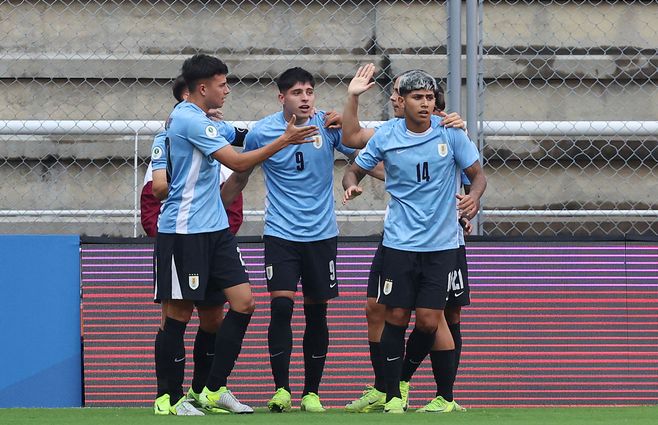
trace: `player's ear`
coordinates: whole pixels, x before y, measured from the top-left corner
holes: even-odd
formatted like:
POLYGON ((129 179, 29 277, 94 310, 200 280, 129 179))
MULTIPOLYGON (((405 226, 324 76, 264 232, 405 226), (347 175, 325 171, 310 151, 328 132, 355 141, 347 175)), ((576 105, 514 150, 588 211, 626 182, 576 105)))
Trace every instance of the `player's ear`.
POLYGON ((285 104, 284 103, 285 98, 284 93, 281 93, 281 91, 278 95, 278 99, 281 105, 285 104))

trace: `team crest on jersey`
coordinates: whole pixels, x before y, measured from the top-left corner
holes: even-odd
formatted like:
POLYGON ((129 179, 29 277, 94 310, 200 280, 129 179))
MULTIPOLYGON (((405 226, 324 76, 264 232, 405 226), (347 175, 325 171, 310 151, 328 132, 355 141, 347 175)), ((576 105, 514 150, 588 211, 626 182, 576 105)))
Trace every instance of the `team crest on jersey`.
POLYGON ((207 137, 213 138, 217 137, 218 133, 217 129, 212 125, 208 125, 205 129, 205 133, 207 137))
POLYGON ((152 159, 157 160, 161 158, 163 153, 162 149, 159 147, 157 146, 153 148, 152 153, 152 159))
POLYGON ((323 141, 322 136, 320 135, 315 135, 317 136, 313 136, 313 145, 316 149, 320 149, 322 147, 323 141))
POLYGON ((266 274, 267 280, 271 280, 273 276, 273 266, 271 265, 267 265, 266 268, 266 274))
POLYGON ((388 295, 391 293, 392 289, 393 283, 392 279, 386 279, 384 283, 383 290, 384 295, 388 295))
POLYGON ((446 157, 448 153, 448 145, 444 143, 440 144, 438 144, 438 152, 441 157, 446 157))
POLYGON ((196 290, 199 286, 199 275, 197 274, 189 274, 188 277, 188 282, 189 286, 192 290, 196 290))

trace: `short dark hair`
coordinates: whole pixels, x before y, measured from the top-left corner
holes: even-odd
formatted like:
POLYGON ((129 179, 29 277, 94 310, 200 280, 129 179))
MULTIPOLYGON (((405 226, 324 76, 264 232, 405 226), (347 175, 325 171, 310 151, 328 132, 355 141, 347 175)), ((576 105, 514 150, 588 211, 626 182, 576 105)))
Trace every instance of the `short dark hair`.
POLYGON ((291 88, 298 83, 310 83, 313 88, 315 85, 315 81, 313 75, 307 71, 299 67, 295 67, 286 70, 276 79, 276 83, 278 87, 280 93, 283 93, 291 88))
POLYGON ((426 72, 421 70, 412 70, 405 73, 400 76, 399 87, 398 91, 401 96, 405 96, 415 90, 429 90, 436 93, 437 88, 437 84, 434 78, 426 72))
POLYGON ((178 102, 184 101, 183 100, 183 92, 187 90, 187 85, 182 75, 179 75, 174 81, 173 85, 172 90, 173 95, 178 102))
POLYGON ((182 74, 189 91, 195 91, 198 80, 211 78, 215 75, 228 75, 228 68, 226 64, 216 57, 204 54, 197 54, 185 60, 182 67, 182 74))
POLYGON ((435 79, 437 85, 437 89, 435 92, 435 98, 436 100, 435 105, 435 109, 441 111, 445 110, 446 105, 445 100, 445 93, 441 83, 440 79, 435 79))

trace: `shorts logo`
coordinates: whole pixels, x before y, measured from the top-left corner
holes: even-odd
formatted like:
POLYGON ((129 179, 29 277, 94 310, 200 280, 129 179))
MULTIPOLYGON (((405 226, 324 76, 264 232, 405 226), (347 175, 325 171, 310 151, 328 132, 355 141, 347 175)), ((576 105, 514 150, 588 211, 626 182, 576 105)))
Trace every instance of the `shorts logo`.
POLYGON ((448 288, 448 292, 458 291, 464 289, 464 283, 462 274, 460 269, 452 271, 448 274, 448 282, 447 280, 448 288))
POLYGON ((205 129, 205 133, 207 137, 213 138, 217 137, 218 133, 217 129, 212 125, 208 125, 205 129))
POLYGON ((390 294, 392 290, 393 282, 391 279, 386 279, 384 283, 383 289, 383 293, 384 295, 388 295, 390 294))
POLYGON ((322 147, 323 141, 321 135, 315 135, 317 136, 313 136, 313 145, 316 149, 320 149, 322 147))
POLYGON ((271 280, 273 276, 273 266, 271 265, 267 265, 266 268, 266 274, 267 280, 271 280))
POLYGON ((448 148, 447 144, 439 144, 438 147, 438 152, 441 157, 446 157, 448 153, 448 148))
POLYGON ((161 158, 163 153, 162 149, 159 147, 157 146, 153 148, 152 153, 152 158, 153 160, 157 160, 161 158))
POLYGON ((199 275, 197 274, 189 274, 188 277, 188 282, 189 286, 192 290, 196 290, 199 286, 199 275))

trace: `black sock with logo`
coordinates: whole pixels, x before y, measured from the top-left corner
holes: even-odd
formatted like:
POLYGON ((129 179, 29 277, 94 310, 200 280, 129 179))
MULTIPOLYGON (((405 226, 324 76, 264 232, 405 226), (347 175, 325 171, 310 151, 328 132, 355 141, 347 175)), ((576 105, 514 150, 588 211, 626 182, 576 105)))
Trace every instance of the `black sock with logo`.
POLYGON ((182 385, 184 380, 185 362, 185 356, 184 335, 187 323, 176 320, 167 316, 163 329, 159 330, 155 342, 155 360, 158 397, 169 393, 172 404, 178 401, 183 395, 182 385))
POLYGON ((382 332, 381 343, 380 341, 384 366, 383 365, 384 378, 386 383, 387 403, 394 397, 401 398, 399 384, 402 366, 402 357, 404 353, 405 343, 404 339, 406 330, 406 326, 397 326, 386 321, 382 332))
POLYGON ((321 381, 324 369, 329 342, 329 335, 327 323, 327 304, 304 304, 304 312, 306 320, 306 326, 303 339, 303 346, 305 373, 305 378, 303 396, 311 392, 318 394, 320 381, 321 381))
POLYGON ((294 301, 286 297, 277 297, 271 300, 271 316, 270 323, 268 327, 268 345, 270 357, 270 363, 275 385, 275 389, 284 388, 290 392, 289 373, 290 359, 292 348, 292 334, 291 321, 293 313, 294 301))

